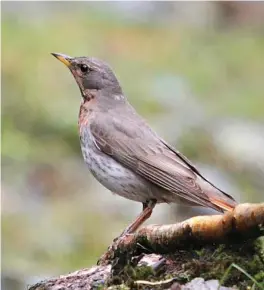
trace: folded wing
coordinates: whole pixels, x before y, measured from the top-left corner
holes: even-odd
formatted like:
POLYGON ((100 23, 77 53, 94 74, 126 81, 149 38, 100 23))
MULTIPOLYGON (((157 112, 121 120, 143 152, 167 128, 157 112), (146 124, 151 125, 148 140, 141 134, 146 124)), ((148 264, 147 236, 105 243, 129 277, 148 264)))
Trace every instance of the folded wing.
POLYGON ((90 124, 90 129, 97 147, 102 151, 143 177, 158 186, 192 203, 221 211, 224 209, 232 209, 234 203, 232 198, 216 188, 202 176, 196 168, 190 163, 188 159, 176 151, 157 136, 144 122, 133 124, 126 120, 126 122, 120 122, 118 118, 112 118, 112 121, 101 118, 101 122, 96 121, 90 124), (213 203, 214 194, 220 202, 213 203), (212 192, 209 191, 212 186, 212 192), (224 201, 222 205, 221 200, 224 201))

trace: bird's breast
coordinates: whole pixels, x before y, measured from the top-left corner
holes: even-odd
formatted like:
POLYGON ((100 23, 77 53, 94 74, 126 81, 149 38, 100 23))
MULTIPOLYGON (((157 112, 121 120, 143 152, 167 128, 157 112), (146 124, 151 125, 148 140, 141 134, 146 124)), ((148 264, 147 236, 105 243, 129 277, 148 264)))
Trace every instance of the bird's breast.
POLYGON ((81 148, 84 160, 93 176, 104 186, 111 191, 126 198, 137 201, 143 202, 150 198, 153 198, 151 191, 151 187, 148 181, 144 179, 109 156, 99 150, 90 131, 89 126, 84 126, 80 132, 81 148))
POLYGON ((82 105, 81 103, 79 114, 78 125, 79 129, 79 133, 81 136, 81 131, 88 125, 89 117, 91 117, 91 112, 85 103, 83 103, 82 105))

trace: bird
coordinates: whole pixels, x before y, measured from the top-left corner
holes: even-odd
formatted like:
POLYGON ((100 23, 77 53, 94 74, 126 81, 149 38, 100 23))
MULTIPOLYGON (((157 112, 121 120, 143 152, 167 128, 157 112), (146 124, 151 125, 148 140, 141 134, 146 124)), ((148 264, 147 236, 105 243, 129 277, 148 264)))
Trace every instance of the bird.
POLYGON ((224 192, 207 179, 190 160, 159 136, 136 111, 128 101, 118 80, 112 69, 106 62, 94 57, 73 57, 60 53, 50 53, 67 66, 75 79, 79 87, 82 99, 80 107, 78 124, 82 155, 91 173, 101 184, 112 192, 130 200, 142 203, 143 209, 139 215, 125 230, 122 234, 130 234, 136 231, 151 215, 156 204, 163 203, 174 203, 195 206, 201 206, 211 208, 219 212, 229 211, 233 210, 237 203, 232 196, 224 192))

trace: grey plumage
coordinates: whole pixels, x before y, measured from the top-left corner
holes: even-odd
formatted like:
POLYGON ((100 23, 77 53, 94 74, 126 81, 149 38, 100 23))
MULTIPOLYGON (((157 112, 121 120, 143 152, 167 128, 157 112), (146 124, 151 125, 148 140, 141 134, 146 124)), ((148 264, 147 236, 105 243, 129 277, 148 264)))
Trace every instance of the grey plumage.
POLYGON ((79 57, 73 58, 59 54, 52 54, 68 66, 76 80, 81 92, 83 100, 80 110, 79 121, 79 130, 82 150, 84 159, 93 175, 106 187, 115 193, 132 200, 139 201, 145 204, 150 200, 154 200, 159 203, 166 202, 186 203, 192 205, 199 205, 212 208, 220 211, 232 209, 236 204, 233 198, 219 189, 206 179, 190 161, 183 155, 159 137, 137 113, 128 102, 116 77, 111 69, 106 63, 94 58, 79 57))

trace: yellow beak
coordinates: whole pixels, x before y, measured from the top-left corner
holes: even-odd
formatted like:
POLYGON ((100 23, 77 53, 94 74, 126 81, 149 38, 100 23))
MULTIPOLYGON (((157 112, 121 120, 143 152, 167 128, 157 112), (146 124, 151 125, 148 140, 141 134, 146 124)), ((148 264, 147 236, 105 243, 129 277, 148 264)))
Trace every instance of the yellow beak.
POLYGON ((71 63, 70 62, 70 60, 73 58, 64 54, 58 53, 51 53, 51 54, 63 63, 68 67, 70 67, 71 63))

